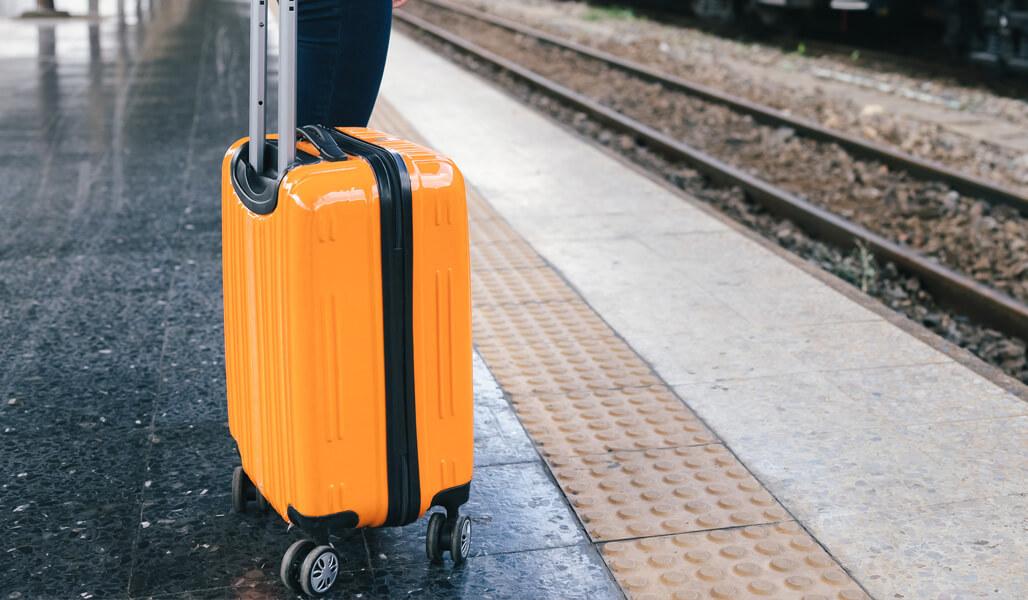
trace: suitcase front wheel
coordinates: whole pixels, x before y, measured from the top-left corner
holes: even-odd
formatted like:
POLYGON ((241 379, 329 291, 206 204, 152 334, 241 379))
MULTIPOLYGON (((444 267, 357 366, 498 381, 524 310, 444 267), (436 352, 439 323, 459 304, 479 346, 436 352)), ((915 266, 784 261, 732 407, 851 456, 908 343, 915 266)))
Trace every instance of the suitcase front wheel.
POLYGON ((300 584, 305 594, 310 597, 316 597, 324 595, 332 588, 336 581, 339 568, 339 555, 329 546, 317 546, 305 557, 300 570, 300 584))
POLYGON ((305 594, 309 597, 320 597, 329 592, 336 582, 340 565, 339 556, 331 546, 325 545, 319 546, 312 541, 304 539, 293 543, 284 554, 280 568, 280 576, 284 584, 292 591, 305 594))
POLYGON ((446 517, 441 513, 437 512, 430 516, 426 533, 426 553, 430 561, 437 563, 442 561, 443 553, 449 550, 454 566, 459 565, 465 562, 470 552, 471 532, 471 520, 466 516, 457 516, 451 519, 446 517))

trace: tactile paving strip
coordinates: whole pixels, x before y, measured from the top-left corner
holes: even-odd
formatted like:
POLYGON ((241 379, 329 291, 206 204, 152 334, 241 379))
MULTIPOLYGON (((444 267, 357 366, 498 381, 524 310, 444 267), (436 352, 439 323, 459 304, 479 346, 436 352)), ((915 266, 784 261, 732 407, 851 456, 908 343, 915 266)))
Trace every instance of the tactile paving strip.
MULTIPOLYGON (((866 597, 854 581, 817 545, 758 482, 613 330, 555 273, 482 197, 472 191, 469 196, 474 290, 474 336, 476 346, 512 402, 520 418, 594 541, 603 542, 603 557, 629 598, 736 598, 759 597, 848 600, 866 597)), ((417 140, 418 136, 393 108, 380 100, 375 119, 381 127, 417 140)))
POLYGON ((788 519, 788 515, 777 502, 752 476, 722 444, 707 445, 567 458, 549 458, 554 472, 593 539, 599 541, 659 535, 776 522, 788 519))
POLYGON ((664 598, 687 599, 703 599, 784 598, 856 600, 868 598, 810 536, 794 522, 771 524, 608 543, 602 548, 603 556, 630 599, 637 600, 664 598))
POLYGON ((661 385, 642 388, 629 388, 511 396, 516 413, 544 456, 548 458, 572 455, 600 454, 612 451, 688 446, 712 443, 718 441, 682 402, 661 385))
POLYGON ((530 303, 475 306, 473 321, 476 345, 497 377, 502 377, 503 388, 513 395, 663 385, 645 363, 639 359, 589 307, 580 301, 556 303, 530 303))
MULTIPOLYGON (((546 266, 544 262, 527 244, 516 242, 474 242, 471 247, 471 254, 472 266, 477 278, 484 273, 499 270, 533 268, 546 266)), ((477 225, 472 225, 473 229, 477 225)))
POLYGON ((476 273, 472 281, 474 302, 479 306, 514 303, 519 304, 534 302, 567 302, 576 300, 575 294, 562 279, 555 274, 552 269, 545 267, 531 268, 499 269, 484 269, 476 273))

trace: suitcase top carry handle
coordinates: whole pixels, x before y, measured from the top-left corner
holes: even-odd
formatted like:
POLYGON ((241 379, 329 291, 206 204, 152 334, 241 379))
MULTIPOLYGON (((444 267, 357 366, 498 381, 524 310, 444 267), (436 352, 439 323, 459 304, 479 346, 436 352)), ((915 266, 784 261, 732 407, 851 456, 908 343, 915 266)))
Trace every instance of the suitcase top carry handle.
POLYGON ((340 147, 333 134, 333 131, 325 126, 316 124, 301 127, 296 130, 297 138, 305 141, 309 143, 319 152, 322 159, 330 162, 347 160, 347 154, 340 147))
MULTIPOLYGON (((267 27, 268 0, 251 0, 249 134, 251 149, 259 143, 263 146, 266 133, 265 101, 266 91, 267 27)), ((296 33, 297 25, 296 0, 279 0, 279 73, 277 126, 282 140, 291 136, 282 136, 282 131, 296 131, 296 33)), ((281 177, 296 159, 296 143, 280 144, 277 155, 277 173, 281 177)), ((250 150, 248 160, 250 165, 258 174, 264 171, 264 152, 250 150)))

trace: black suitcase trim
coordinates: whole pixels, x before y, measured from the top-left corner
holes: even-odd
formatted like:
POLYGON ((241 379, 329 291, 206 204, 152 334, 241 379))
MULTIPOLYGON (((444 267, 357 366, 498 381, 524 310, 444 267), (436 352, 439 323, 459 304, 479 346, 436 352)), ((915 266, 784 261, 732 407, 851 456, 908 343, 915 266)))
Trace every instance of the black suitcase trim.
POLYGON ((313 517, 303 515, 290 504, 287 509, 287 515, 290 523, 298 527, 320 543, 328 543, 331 536, 339 536, 343 531, 356 528, 359 522, 359 515, 353 511, 345 511, 328 515, 313 517))
POLYGON ((386 435, 389 506, 384 526, 399 526, 411 523, 420 515, 420 485, 413 363, 413 250, 412 197, 410 177, 403 159, 399 154, 332 128, 318 126, 331 134, 341 150, 367 160, 374 171, 379 191, 382 259, 383 314, 386 408, 386 435))
POLYGON ((430 506, 438 506, 444 508, 449 516, 455 517, 459 511, 459 507, 466 503, 469 499, 471 482, 470 482, 442 490, 435 495, 432 500, 430 506))
MULTIPOLYGON (((237 148, 230 162, 230 180, 237 197, 248 210, 256 214, 266 215, 272 213, 277 208, 278 194, 283 176, 276 173, 274 168, 267 168, 261 173, 257 173, 248 162, 250 142, 245 142, 237 148)), ((277 140, 268 140, 264 146, 264 160, 266 165, 276 165, 278 152, 277 140)), ((319 158, 298 150, 295 166, 319 163, 319 158)))

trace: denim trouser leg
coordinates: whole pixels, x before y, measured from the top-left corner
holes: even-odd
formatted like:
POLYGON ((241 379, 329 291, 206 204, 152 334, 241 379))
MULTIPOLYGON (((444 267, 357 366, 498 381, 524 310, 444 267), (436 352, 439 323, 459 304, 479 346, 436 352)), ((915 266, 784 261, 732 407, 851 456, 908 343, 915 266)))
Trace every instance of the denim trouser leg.
POLYGON ((390 32, 392 9, 390 0, 300 0, 298 4, 297 125, 320 124, 331 126, 364 126, 368 122, 377 96, 386 58, 390 32))

